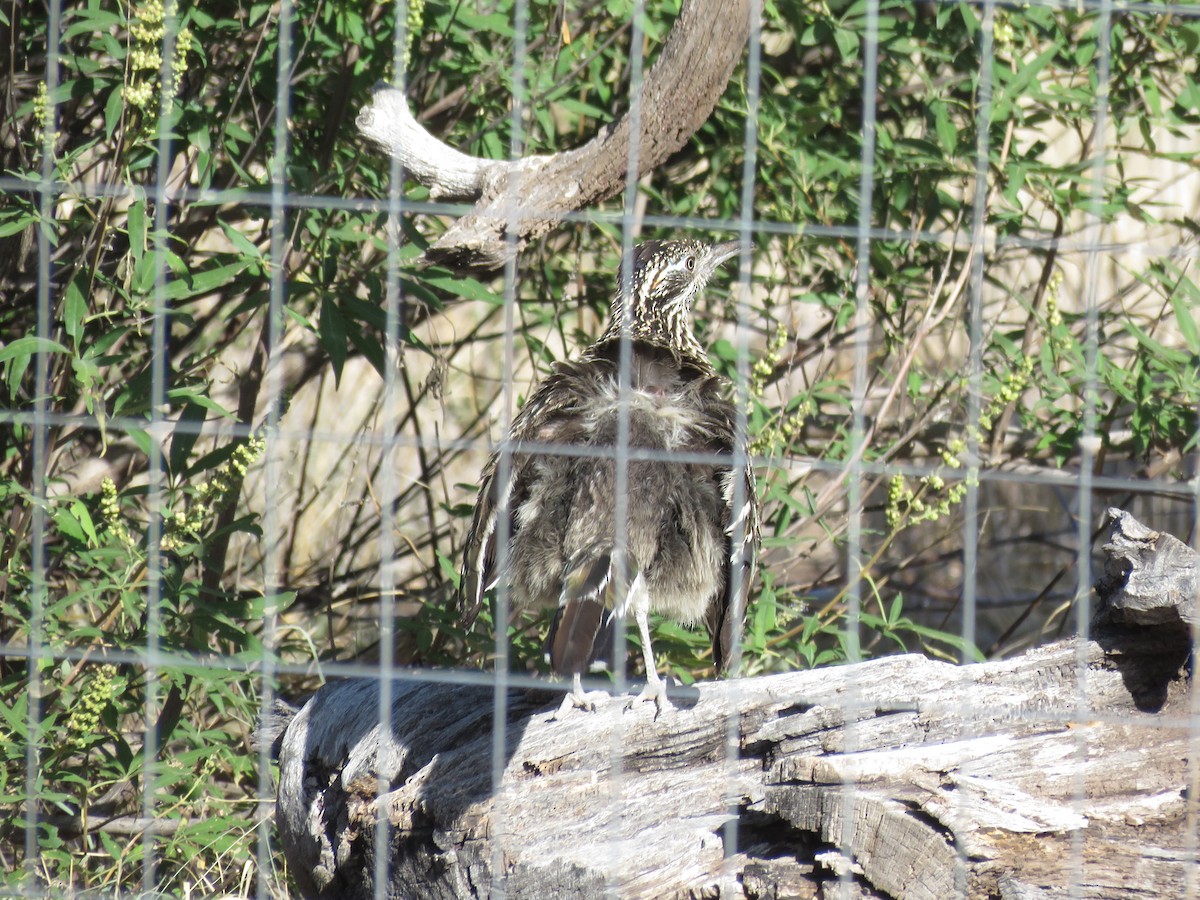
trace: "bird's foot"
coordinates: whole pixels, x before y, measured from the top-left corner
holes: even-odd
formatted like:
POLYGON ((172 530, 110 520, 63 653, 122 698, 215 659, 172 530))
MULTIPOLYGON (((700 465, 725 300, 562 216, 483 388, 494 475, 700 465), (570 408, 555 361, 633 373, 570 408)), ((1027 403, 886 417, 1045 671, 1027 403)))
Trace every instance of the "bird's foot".
POLYGON ((597 707, 597 702, 608 697, 606 693, 602 691, 585 692, 580 689, 567 692, 560 706, 550 717, 550 721, 562 721, 576 709, 594 713, 597 707))
POLYGON ((675 709, 667 696, 667 683, 670 679, 663 679, 656 676, 648 679, 647 683, 638 695, 628 700, 625 707, 626 712, 631 709, 640 702, 651 700, 655 703, 655 720, 666 709, 675 709))

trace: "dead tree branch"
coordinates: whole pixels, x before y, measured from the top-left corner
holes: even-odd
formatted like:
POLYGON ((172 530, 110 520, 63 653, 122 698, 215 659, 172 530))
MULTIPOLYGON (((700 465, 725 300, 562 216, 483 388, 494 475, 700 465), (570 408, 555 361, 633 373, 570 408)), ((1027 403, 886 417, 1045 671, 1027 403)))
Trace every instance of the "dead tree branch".
POLYGON ((510 161, 480 159, 464 154, 442 142, 417 122, 402 91, 386 85, 377 86, 370 103, 362 109, 356 121, 361 134, 396 159, 407 173, 429 187, 432 198, 478 200, 473 210, 453 225, 431 246, 426 258, 466 268, 489 270, 502 266, 509 252, 506 236, 512 231, 521 245, 546 233, 568 213, 618 193, 624 187, 632 153, 638 177, 660 166, 702 126, 716 106, 744 49, 749 32, 750 0, 686 0, 658 58, 641 85, 640 97, 623 116, 581 147, 549 156, 532 156, 510 161))

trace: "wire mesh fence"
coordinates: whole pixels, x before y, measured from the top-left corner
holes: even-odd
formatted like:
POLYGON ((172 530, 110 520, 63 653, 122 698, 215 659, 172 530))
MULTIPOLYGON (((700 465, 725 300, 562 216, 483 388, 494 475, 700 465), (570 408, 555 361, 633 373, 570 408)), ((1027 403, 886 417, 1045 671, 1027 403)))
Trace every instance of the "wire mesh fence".
MULTIPOLYGON (((704 822, 724 863, 685 886, 631 862, 623 791, 640 783, 626 743, 672 721, 637 708, 598 744, 607 763, 597 801, 614 812, 580 852, 610 862, 601 893, 757 896, 748 859, 767 833, 761 811, 738 790, 748 753, 741 712, 766 676, 915 651, 956 663, 1004 659, 1062 637, 1091 637, 1102 511, 1114 505, 1195 547, 1200 351, 1197 257, 1200 7, 1176 3, 728 2, 700 0, 200 4, 50 1, 0 9, 6 60, 0 255, 3 487, 0 661, 4 890, 35 898, 84 892, 273 897, 314 888, 313 875, 287 870, 274 826, 275 758, 258 725, 280 696, 299 701, 331 679, 364 678, 386 734, 426 688, 486 709, 493 831, 522 808, 510 768, 541 688, 561 694, 542 657, 553 609, 517 616, 503 577, 471 623, 459 598, 469 524, 488 456, 499 447, 502 474, 522 448, 504 439, 538 382, 601 336, 615 295, 629 290, 634 247, 652 237, 742 242, 693 303, 690 323, 731 396, 744 446, 705 457, 641 447, 627 435, 602 450, 542 439, 539 454, 612 458, 618 511, 647 500, 628 479, 640 460, 755 468, 762 540, 734 655, 738 677, 720 682, 722 814, 704 822), (411 111, 395 144, 380 136, 396 96, 372 85, 395 84, 411 111)), ((839 833, 770 838, 814 859, 813 890, 890 892, 861 866, 851 832, 863 784, 841 775, 839 833)), ((653 659, 678 685, 709 684, 720 669, 706 629, 653 616, 653 659)), ((552 881, 517 882, 501 841, 476 881, 451 888, 431 869, 427 895, 550 895, 552 881)), ((1146 877, 1197 896, 1196 801, 1185 790, 1170 872, 1146 877)), ((1104 896, 1086 828, 1066 827, 1071 896, 1104 896)), ((872 675, 829 675, 846 722, 874 703, 872 675)), ((1198 710, 1173 708, 1153 726, 1186 736, 1183 783, 1194 787, 1198 710)), ((374 892, 387 896, 396 829, 380 814, 371 837, 374 892)), ((636 653, 587 685, 623 696, 652 674, 636 653)), ((945 895, 977 892, 968 843, 951 843, 958 866, 945 895)), ((1145 722, 1095 708, 1080 687, 1078 721, 1145 722)), ((1092 813, 1083 765, 1068 773, 1075 811, 1092 813)), ((516 523, 497 531, 502 572, 516 523)), ((1073 666, 1081 684, 1095 663, 1080 650, 1073 666)), ((627 337, 621 397, 633 393, 627 337)), ((631 620, 616 646, 642 643, 631 620)), ((1087 729, 1078 730, 1076 757, 1089 759, 1087 729)), ((562 728, 592 729, 581 709, 562 728)))

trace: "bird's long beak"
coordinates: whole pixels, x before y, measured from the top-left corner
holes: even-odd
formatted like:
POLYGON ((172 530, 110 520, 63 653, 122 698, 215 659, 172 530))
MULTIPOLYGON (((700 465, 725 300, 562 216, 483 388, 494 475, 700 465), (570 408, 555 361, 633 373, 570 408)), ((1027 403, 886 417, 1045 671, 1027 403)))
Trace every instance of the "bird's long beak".
POLYGON ((704 264, 706 278, 714 272, 725 261, 738 254, 741 248, 740 240, 735 240, 711 245, 705 257, 704 264))

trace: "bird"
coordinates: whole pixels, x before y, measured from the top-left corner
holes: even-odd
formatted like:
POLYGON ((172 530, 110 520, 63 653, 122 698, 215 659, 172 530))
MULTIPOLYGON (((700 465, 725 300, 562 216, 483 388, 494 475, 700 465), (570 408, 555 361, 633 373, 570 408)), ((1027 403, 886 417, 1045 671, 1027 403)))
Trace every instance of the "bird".
POLYGON ((719 266, 740 251, 739 241, 710 244, 691 239, 649 240, 631 249, 628 276, 623 264, 603 334, 573 359, 556 362, 513 419, 508 436, 487 461, 465 546, 459 597, 469 627, 493 587, 505 582, 514 615, 526 610, 556 609, 545 644, 552 673, 574 679, 562 707, 596 708, 582 689, 582 674, 605 667, 613 654, 613 632, 623 617, 632 615, 639 633, 648 683, 636 699, 654 700, 657 715, 671 705, 654 659, 648 617, 651 612, 688 626, 703 621, 710 635, 715 671, 725 673, 740 634, 759 543, 759 515, 753 471, 730 381, 717 372, 692 329, 691 305, 719 266))

